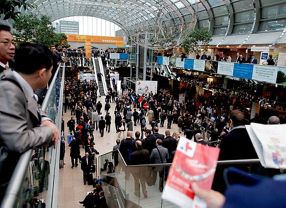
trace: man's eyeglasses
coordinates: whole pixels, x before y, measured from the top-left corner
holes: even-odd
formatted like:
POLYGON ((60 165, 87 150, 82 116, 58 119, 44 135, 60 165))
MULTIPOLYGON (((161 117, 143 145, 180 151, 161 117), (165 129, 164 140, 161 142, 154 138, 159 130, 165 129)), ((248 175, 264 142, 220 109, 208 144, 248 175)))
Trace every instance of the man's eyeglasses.
POLYGON ((0 41, 0 43, 4 44, 6 46, 10 46, 11 44, 15 45, 15 41, 13 39, 12 41, 4 40, 5 41, 0 41))

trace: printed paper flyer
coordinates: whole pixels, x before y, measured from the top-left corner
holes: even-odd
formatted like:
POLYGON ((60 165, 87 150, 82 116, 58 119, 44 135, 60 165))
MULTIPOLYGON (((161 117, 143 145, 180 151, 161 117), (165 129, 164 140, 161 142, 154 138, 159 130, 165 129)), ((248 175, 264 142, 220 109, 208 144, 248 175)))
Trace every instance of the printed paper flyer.
POLYGON ((199 187, 210 190, 216 168, 216 164, 218 157, 219 153, 219 149, 211 147, 196 143, 185 138, 180 138, 176 153, 172 164, 164 191, 162 195, 162 198, 171 202, 181 207, 194 207, 198 208, 205 207, 204 203, 197 198, 192 190, 192 183, 196 183, 199 187))

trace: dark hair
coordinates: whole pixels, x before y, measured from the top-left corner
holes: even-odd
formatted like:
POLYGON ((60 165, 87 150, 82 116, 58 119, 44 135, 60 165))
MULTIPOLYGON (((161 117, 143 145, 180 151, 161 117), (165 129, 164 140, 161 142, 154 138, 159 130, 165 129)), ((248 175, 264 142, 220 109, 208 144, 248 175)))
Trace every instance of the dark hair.
POLYGON ((11 32, 11 30, 10 26, 2 24, 0 24, 0 31, 4 31, 11 32))
POLYGON ((154 132, 158 133, 159 131, 159 129, 156 125, 153 130, 154 132))
POLYGON ((232 120, 233 124, 233 126, 236 126, 245 125, 246 123, 245 117, 243 112, 239 110, 233 110, 230 114, 230 119, 232 120))
POLYGON ((151 135, 151 130, 150 129, 146 129, 145 132, 145 133, 149 135, 150 133, 151 135))
POLYGON ((140 137, 140 132, 138 131, 135 132, 135 137, 140 137))
POLYGON ((53 56, 51 51, 45 46, 39 44, 29 43, 22 43, 24 44, 20 44, 15 53, 15 71, 20 72, 26 74, 32 74, 38 70, 42 68, 46 68, 48 71, 53 65, 53 56))

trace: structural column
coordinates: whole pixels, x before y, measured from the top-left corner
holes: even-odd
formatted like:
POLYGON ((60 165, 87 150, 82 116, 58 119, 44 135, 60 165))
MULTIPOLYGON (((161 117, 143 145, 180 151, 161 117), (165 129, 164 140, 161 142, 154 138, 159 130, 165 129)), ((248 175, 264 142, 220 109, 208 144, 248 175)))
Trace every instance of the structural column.
POLYGON ((138 80, 138 76, 139 66, 139 33, 137 34, 136 49, 136 82, 138 80))
POLYGON ((147 62, 146 64, 147 60, 147 50, 148 40, 148 36, 147 32, 145 32, 145 36, 144 47, 144 52, 143 65, 144 63, 143 68, 143 79, 145 82, 146 78, 146 74, 147 62))

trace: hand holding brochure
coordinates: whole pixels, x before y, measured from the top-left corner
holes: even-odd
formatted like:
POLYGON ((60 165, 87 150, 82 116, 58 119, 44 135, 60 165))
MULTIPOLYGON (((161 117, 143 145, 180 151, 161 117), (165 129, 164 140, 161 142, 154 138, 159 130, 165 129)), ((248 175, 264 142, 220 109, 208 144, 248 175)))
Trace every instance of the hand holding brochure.
POLYGON ((185 138, 180 138, 176 153, 171 167, 169 173, 168 179, 162 195, 163 199, 170 201, 177 205, 181 207, 194 207, 201 208, 206 206, 199 198, 194 195, 192 188, 192 183, 196 183, 200 187, 206 189, 210 189, 212 184, 213 179, 216 168, 216 164, 218 157, 219 153, 219 149, 211 147, 196 143, 185 138))
POLYGON ((269 168, 286 169, 286 136, 285 132, 286 128, 286 124, 268 125, 259 124, 255 123, 251 123, 251 125, 247 125, 246 128, 253 144, 261 163, 263 167, 269 168))

